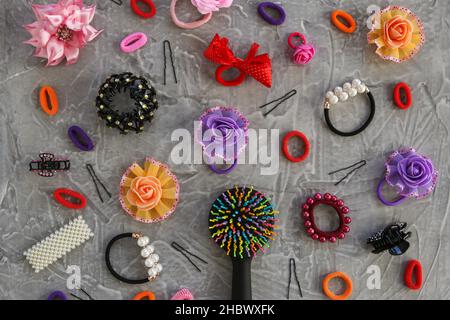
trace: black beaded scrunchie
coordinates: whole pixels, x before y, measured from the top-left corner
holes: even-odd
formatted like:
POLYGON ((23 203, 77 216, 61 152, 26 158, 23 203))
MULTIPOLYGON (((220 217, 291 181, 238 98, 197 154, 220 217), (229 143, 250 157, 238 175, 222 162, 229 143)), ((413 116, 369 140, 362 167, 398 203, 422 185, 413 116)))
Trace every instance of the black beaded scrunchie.
POLYGON ((107 127, 116 128, 120 130, 122 134, 126 134, 130 131, 134 131, 137 133, 143 132, 145 121, 151 122, 155 111, 158 107, 155 89, 149 85, 147 80, 141 77, 135 76, 129 72, 111 75, 100 87, 96 100, 96 104, 98 116, 107 122, 107 127), (130 97, 135 103, 132 110, 127 112, 120 112, 114 109, 114 105, 112 105, 112 99, 117 93, 126 92, 128 89, 130 97))

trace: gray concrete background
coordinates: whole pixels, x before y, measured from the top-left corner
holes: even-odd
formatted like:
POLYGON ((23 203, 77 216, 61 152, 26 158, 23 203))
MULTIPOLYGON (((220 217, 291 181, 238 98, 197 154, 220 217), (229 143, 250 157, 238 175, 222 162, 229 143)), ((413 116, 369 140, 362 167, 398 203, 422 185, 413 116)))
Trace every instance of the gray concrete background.
MULTIPOLYGON (((35 21, 28 0, 0 1, 0 71, 0 155, 0 299, 44 299, 52 289, 65 290, 67 265, 79 265, 83 276, 82 285, 95 299, 129 299, 140 290, 153 290, 158 299, 167 299, 181 287, 188 287, 198 299, 228 299, 231 292, 231 262, 210 239, 207 223, 209 205, 225 188, 237 184, 251 184, 270 195, 281 213, 280 234, 266 254, 255 258, 252 269, 254 299, 285 299, 289 257, 295 257, 305 299, 324 299, 320 282, 327 273, 339 270, 348 273, 354 281, 353 299, 448 299, 450 278, 449 192, 450 67, 449 2, 444 0, 406 1, 339 1, 325 0, 281 1, 288 14, 286 23, 278 27, 267 25, 256 13, 257 1, 236 0, 232 7, 216 13, 209 24, 194 31, 180 30, 172 24, 169 14, 169 0, 154 0, 159 12, 153 20, 142 20, 133 14, 126 0, 121 8, 108 0, 99 0, 93 26, 106 29, 101 36, 82 50, 80 59, 76 65, 45 68, 40 60, 32 56, 32 47, 21 43, 29 37, 21 26, 35 21), (227 177, 213 175, 205 165, 173 165, 169 156, 175 144, 169 140, 174 129, 183 128, 193 131, 193 123, 206 108, 216 105, 236 105, 250 120, 251 128, 280 128, 280 135, 294 129, 304 132, 312 143, 311 155, 305 163, 293 165, 280 156, 280 170, 275 176, 261 176, 259 165, 241 165, 227 177), (118 183, 123 172, 133 161, 142 161, 147 155, 168 163, 181 182, 181 200, 173 217, 161 224, 147 225, 133 221, 121 210, 118 198, 118 183), (153 124, 141 135, 122 136, 108 129, 97 118, 93 104, 99 86, 109 74, 130 71, 148 78, 157 89, 161 107, 153 124), (425 25, 427 40, 420 54, 407 63, 397 65, 380 59, 366 40, 366 9, 371 3, 384 7, 390 4, 404 5, 418 14, 425 25), (383 172, 383 163, 390 152, 402 146, 412 146, 432 158, 440 173, 438 185, 433 196, 421 201, 409 201, 395 208, 382 207, 374 190, 383 172), (67 187, 83 191, 88 197, 88 205, 82 214, 96 233, 93 239, 39 274, 34 274, 22 255, 23 251, 56 230, 75 216, 73 212, 60 207, 50 197, 56 187, 67 187), (106 243, 117 233, 143 231, 155 241, 164 267, 162 275, 155 283, 139 286, 122 284, 108 273, 103 258, 106 243), (366 131, 352 139, 332 135, 324 123, 321 104, 326 91, 356 77, 360 78, 370 86, 377 102, 377 111, 374 121, 366 131), (260 52, 268 52, 273 59, 273 89, 267 89, 250 78, 238 88, 225 88, 213 81, 215 66, 203 58, 202 52, 216 32, 228 37, 235 52, 242 57, 254 40, 261 44, 260 52), (335 192, 347 202, 352 211, 352 231, 346 239, 336 244, 322 244, 308 239, 301 224, 298 206, 313 192, 335 192), (371 254, 364 242, 368 235, 397 220, 408 221, 412 234, 410 250, 402 257, 371 254), (47 180, 28 172, 28 164, 41 150, 69 157, 72 163, 71 171, 47 180), (311 66, 299 67, 291 63, 286 38, 293 31, 303 32, 319 51, 311 66), (424 285, 420 291, 410 291, 401 283, 405 264, 411 258, 421 259, 424 269, 424 285), (56 88, 60 102, 60 113, 50 119, 38 108, 37 91, 44 83, 56 88), (329 13, 336 8, 346 9, 357 18, 358 30, 354 35, 342 34, 329 24, 329 13), (82 125, 97 144, 92 153, 77 152, 65 133, 72 124, 82 125), (163 86, 162 42, 165 38, 172 41, 179 81, 163 86), (406 112, 393 107, 392 88, 399 81, 406 81, 413 88, 414 106, 406 112), (368 166, 338 188, 326 173, 361 160, 368 160, 368 166), (146 32, 150 42, 140 51, 129 55, 119 52, 119 42, 124 36, 135 31, 146 32), (200 274, 169 246, 172 241, 180 242, 209 261, 200 274), (105 204, 100 203, 85 167, 90 162, 113 193, 113 198, 105 204), (295 87, 299 94, 265 119, 257 106, 280 96, 295 87), (380 266, 382 277, 382 290, 368 290, 366 269, 373 264, 380 266)), ((354 128, 367 113, 367 107, 359 97, 332 115, 344 130, 354 128)), ((137 276, 143 272, 133 243, 124 243, 114 253, 114 260, 124 273, 137 276)), ((176 11, 186 20, 196 15, 186 1, 181 1, 176 11)), ((325 227, 330 220, 322 212, 321 219, 325 227)), ((299 298, 294 286, 291 298, 299 298)))

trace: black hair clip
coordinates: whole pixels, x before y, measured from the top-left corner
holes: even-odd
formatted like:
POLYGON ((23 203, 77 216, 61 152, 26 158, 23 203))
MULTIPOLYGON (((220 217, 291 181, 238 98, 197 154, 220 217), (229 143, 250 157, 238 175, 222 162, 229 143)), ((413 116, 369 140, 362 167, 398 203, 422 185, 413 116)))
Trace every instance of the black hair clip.
MULTIPOLYGON (((88 300, 94 300, 91 295, 88 294, 84 289, 80 288, 79 290, 83 293, 88 297, 88 300)), ((79 296, 74 294, 75 293, 70 293, 71 296, 79 300, 87 300, 85 299, 84 299, 80 297, 79 296)))
POLYGON ((336 181, 335 186, 337 186, 350 176, 350 175, 366 165, 367 165, 367 161, 366 160, 362 160, 360 161, 347 167, 330 172, 328 175, 333 175, 340 172, 351 169, 346 175, 337 182, 336 181))
POLYGON ((290 297, 290 290, 292 274, 293 272, 299 291, 300 297, 304 298, 303 297, 303 295, 299 280, 298 279, 297 273, 296 270, 296 264, 295 259, 291 258, 289 260, 289 278, 287 292, 287 298, 289 301, 290 297))
POLYGON ((201 270, 191 259, 188 255, 188 254, 193 257, 197 258, 197 259, 205 264, 208 264, 208 262, 199 257, 183 247, 177 243, 176 242, 172 242, 171 246, 177 251, 181 253, 200 273, 201 271, 201 270))
POLYGON ((173 56, 171 44, 169 40, 164 40, 163 43, 164 66, 164 85, 166 85, 167 62, 167 54, 166 52, 167 48, 169 52, 169 56, 173 73, 174 80, 176 84, 178 83, 173 56))
POLYGON ((70 161, 63 159, 57 159, 53 154, 47 153, 41 153, 39 156, 41 160, 34 160, 29 163, 29 170, 36 172, 41 176, 46 177, 53 177, 56 171, 66 171, 70 169, 70 161))
POLYGON ((111 1, 119 6, 121 6, 123 3, 123 1, 121 0, 111 0, 111 1))
POLYGON ((392 224, 388 226, 383 230, 376 233, 367 239, 367 244, 372 245, 374 249, 372 253, 378 254, 384 251, 388 250, 391 255, 398 256, 404 254, 408 249, 410 245, 408 241, 405 240, 411 236, 411 232, 404 232, 404 230, 407 226, 407 223, 403 222, 400 222, 396 224, 392 224))
POLYGON ((90 164, 86 164, 86 168, 94 183, 98 196, 103 204, 104 201, 100 191, 99 184, 105 192, 111 199, 112 195, 106 187, 98 177, 92 165, 90 164))
POLYGON ((294 88, 293 90, 290 91, 283 96, 279 98, 269 102, 259 107, 261 109, 266 107, 274 103, 276 103, 275 106, 270 109, 270 110, 263 114, 264 117, 268 116, 271 113, 277 108, 284 102, 288 100, 298 93, 297 92, 294 88))

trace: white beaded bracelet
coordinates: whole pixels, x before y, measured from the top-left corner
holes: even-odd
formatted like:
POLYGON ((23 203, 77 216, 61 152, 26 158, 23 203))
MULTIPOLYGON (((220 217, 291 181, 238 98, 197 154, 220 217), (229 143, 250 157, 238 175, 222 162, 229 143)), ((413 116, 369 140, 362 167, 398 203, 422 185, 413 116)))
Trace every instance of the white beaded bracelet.
POLYGON ((77 247, 95 235, 81 216, 78 217, 40 242, 34 245, 23 253, 35 271, 37 273, 52 264, 77 247))

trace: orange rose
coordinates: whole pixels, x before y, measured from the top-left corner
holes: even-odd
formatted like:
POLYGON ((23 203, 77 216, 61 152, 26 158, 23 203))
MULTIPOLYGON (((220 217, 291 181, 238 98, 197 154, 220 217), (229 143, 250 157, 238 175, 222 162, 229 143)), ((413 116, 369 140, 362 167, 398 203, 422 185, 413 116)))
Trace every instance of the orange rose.
POLYGON ((150 210, 156 207, 160 201, 162 196, 162 189, 160 181, 154 177, 151 176, 147 177, 137 177, 132 180, 130 188, 127 193, 126 197, 130 204, 131 204, 142 210, 150 210))
POLYGON ((409 45, 411 41, 413 33, 413 27, 412 23, 408 20, 401 16, 397 15, 392 18, 385 24, 384 29, 384 35, 385 41, 388 46, 392 48, 403 48, 409 45))

